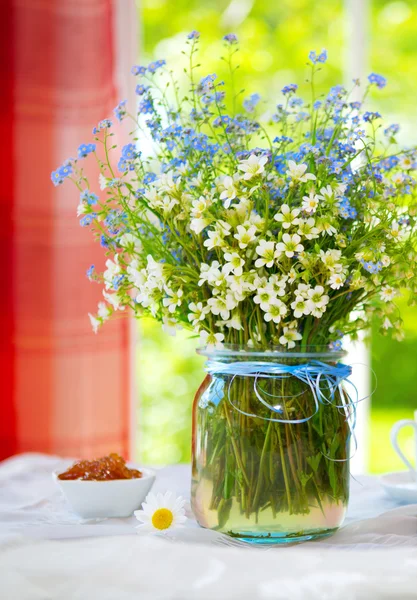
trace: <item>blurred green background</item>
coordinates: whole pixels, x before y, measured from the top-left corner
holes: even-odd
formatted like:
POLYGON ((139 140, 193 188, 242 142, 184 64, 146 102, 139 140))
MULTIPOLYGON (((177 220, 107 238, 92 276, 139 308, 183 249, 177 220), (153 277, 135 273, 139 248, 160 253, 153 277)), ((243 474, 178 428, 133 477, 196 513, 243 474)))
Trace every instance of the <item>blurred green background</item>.
MULTIPOLYGON (((329 53, 328 63, 320 75, 320 84, 323 90, 344 80, 343 74, 346 52, 346 23, 345 2, 337 0, 278 0, 176 0, 141 0, 138 8, 141 27, 141 63, 162 57, 179 72, 184 60, 181 53, 186 34, 193 29, 200 31, 202 43, 201 61, 204 65, 204 74, 215 72, 221 75, 218 59, 223 49, 221 39, 224 34, 234 32, 239 36, 241 49, 239 56, 240 69, 239 78, 246 95, 258 91, 271 105, 278 101, 280 89, 288 82, 302 84, 305 78, 305 63, 309 50, 326 48, 329 53)), ((175 338, 162 332, 161 326, 147 319, 139 322, 138 370, 139 414, 138 452, 142 461, 149 464, 165 464, 190 460, 191 408, 193 397, 203 377, 203 360, 195 354, 196 341, 186 332, 180 331, 175 338)), ((369 32, 367 65, 370 70, 386 75, 389 85, 370 99, 374 109, 379 110, 387 121, 402 124, 402 143, 417 144, 417 1, 369 0, 369 32)), ((372 398, 368 471, 376 473, 402 469, 403 465, 390 446, 389 431, 395 420, 412 417, 417 405, 415 390, 417 382, 417 309, 408 307, 403 298, 398 303, 405 322, 406 340, 398 343, 373 331, 371 347, 371 363, 377 378, 377 389, 372 398)), ((400 438, 405 451, 411 458, 413 451, 412 432, 404 431, 400 438)), ((362 4, 364 10, 368 3, 364 0, 362 4)))

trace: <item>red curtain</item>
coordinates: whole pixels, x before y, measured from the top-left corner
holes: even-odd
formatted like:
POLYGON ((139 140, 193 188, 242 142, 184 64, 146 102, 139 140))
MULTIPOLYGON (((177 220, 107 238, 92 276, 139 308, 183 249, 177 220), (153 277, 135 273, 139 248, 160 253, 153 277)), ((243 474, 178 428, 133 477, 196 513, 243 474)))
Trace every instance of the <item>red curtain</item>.
POLYGON ((64 159, 75 154, 79 143, 91 141, 91 127, 109 114, 120 98, 115 64, 120 68, 120 56, 116 56, 115 4, 110 0, 2 0, 2 56, 0 101, 2 182, 0 186, 0 254, 3 263, 0 299, 0 390, 1 404, 0 427, 0 459, 22 451, 39 451, 71 456, 88 457, 116 451, 128 456, 130 424, 129 322, 118 320, 107 324, 96 337, 92 332, 86 313, 94 311, 101 296, 101 287, 88 281, 84 273, 91 264, 102 267, 103 251, 92 239, 91 233, 79 226, 76 216, 78 194, 70 182, 55 189, 49 175, 64 159))

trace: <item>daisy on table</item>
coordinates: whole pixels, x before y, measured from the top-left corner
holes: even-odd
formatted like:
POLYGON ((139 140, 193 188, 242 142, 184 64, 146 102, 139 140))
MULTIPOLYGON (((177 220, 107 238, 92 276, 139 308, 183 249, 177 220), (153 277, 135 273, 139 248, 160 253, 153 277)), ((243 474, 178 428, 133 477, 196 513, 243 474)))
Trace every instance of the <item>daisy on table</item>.
POLYGON ((184 508, 186 501, 181 496, 177 497, 169 491, 164 494, 160 493, 157 494, 149 493, 142 505, 142 509, 134 512, 134 516, 142 523, 137 528, 140 533, 150 532, 157 533, 166 533, 170 530, 184 526, 187 519, 184 508))

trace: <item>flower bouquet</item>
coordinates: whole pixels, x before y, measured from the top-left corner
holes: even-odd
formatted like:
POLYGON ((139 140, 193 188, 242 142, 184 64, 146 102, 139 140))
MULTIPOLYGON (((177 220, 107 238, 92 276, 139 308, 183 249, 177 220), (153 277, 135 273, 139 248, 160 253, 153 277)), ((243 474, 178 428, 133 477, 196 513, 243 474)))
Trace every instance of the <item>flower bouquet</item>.
POLYGON ((168 334, 184 327, 200 338, 201 352, 208 356, 207 375, 197 395, 194 407, 193 458, 193 508, 200 524, 256 542, 304 540, 334 531, 342 522, 348 498, 349 444, 352 434, 355 400, 347 394, 350 368, 340 363, 344 335, 354 339, 377 318, 383 333, 402 339, 401 322, 394 299, 404 289, 416 300, 416 149, 399 149, 396 140, 398 125, 383 126, 379 113, 362 109, 370 87, 385 88, 385 78, 371 73, 361 101, 356 100, 359 82, 355 80, 350 91, 336 85, 326 95, 316 91, 316 76, 327 59, 326 51, 310 53, 308 65, 311 96, 306 104, 297 94, 297 84, 286 85, 274 110, 268 110, 256 93, 242 100, 235 82, 237 37, 229 33, 224 40, 228 80, 226 84, 213 74, 201 76, 196 60, 200 35, 194 31, 187 37, 188 87, 185 95, 164 60, 132 68, 136 83, 137 105, 129 108, 123 100, 114 111, 117 121, 129 121, 132 140, 117 153, 110 120, 101 121, 93 130, 94 142, 80 145, 77 159, 69 159, 51 175, 55 186, 70 178, 81 193, 77 212, 82 227, 90 227, 108 255, 105 272, 97 273, 92 265, 87 277, 103 285, 103 300, 90 319, 95 332, 112 316, 130 310, 138 317, 150 315, 160 321, 168 334), (89 154, 97 161, 100 191, 86 179, 82 164, 89 154))

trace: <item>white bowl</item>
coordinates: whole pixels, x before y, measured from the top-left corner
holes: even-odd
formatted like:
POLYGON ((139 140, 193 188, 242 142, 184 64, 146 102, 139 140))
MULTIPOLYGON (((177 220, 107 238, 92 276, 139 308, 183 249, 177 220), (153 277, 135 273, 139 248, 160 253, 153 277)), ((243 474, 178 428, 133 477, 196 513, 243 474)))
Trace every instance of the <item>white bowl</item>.
POLYGON ((155 480, 155 472, 147 468, 139 468, 143 474, 141 478, 98 481, 82 480, 62 480, 58 478, 59 471, 53 472, 53 477, 63 493, 74 512, 84 518, 121 518, 131 516, 135 510, 139 509, 155 480))
POLYGON ((385 474, 380 477, 380 481, 386 492, 396 500, 405 503, 417 503, 417 476, 408 471, 404 471, 402 472, 396 472, 385 474))

